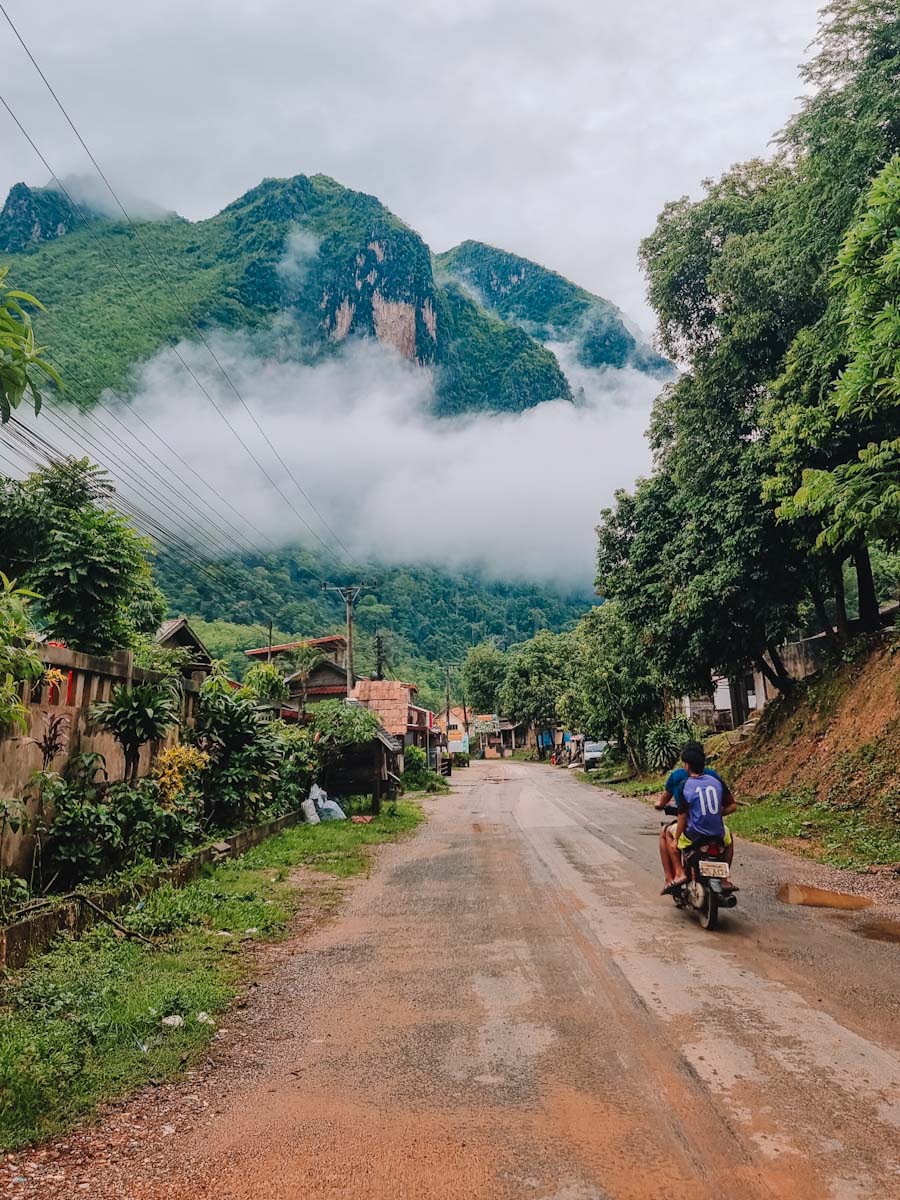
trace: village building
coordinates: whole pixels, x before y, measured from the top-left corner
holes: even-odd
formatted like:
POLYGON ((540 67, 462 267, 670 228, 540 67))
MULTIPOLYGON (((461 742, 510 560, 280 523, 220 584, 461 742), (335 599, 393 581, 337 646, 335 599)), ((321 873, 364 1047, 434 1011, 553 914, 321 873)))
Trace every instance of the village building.
POLYGON ((392 680, 361 679, 356 683, 351 695, 353 699, 363 704, 376 713, 387 732, 400 740, 405 748, 412 745, 420 747, 432 758, 431 751, 443 736, 434 724, 434 714, 413 702, 419 691, 415 684, 392 680))
POLYGON ((452 706, 435 715, 434 723, 446 737, 449 753, 470 753, 470 735, 472 715, 464 706, 454 707, 452 706))
POLYGON ((479 749, 483 748, 485 759, 502 758, 511 755, 516 749, 520 749, 530 744, 535 744, 533 734, 529 742, 530 729, 522 723, 490 714, 479 714, 474 717, 472 729, 477 736, 479 749))
POLYGON ((287 676, 286 681, 290 694, 286 707, 296 716, 302 706, 307 708, 324 700, 341 698, 347 696, 346 639, 342 633, 269 646, 257 647, 244 652, 247 657, 255 661, 275 660, 280 657, 287 658, 294 652, 301 649, 310 648, 317 650, 321 656, 321 660, 304 681, 304 673, 299 671, 287 676))
POLYGON ((185 617, 166 620, 156 633, 155 641, 162 649, 187 651, 190 657, 182 672, 185 677, 200 682, 212 671, 213 661, 208 650, 196 632, 185 617))

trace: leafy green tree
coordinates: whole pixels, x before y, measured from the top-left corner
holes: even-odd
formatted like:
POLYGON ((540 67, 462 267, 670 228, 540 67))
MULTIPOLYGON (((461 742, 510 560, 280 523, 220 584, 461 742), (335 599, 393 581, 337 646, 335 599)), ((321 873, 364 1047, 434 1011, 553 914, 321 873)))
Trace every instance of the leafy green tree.
POLYGON ((26 395, 31 394, 36 416, 40 410, 43 397, 37 383, 43 376, 62 388, 62 380, 56 371, 44 357, 44 349, 37 345, 30 316, 22 306, 26 304, 39 309, 43 307, 31 294, 7 288, 4 284, 10 268, 4 265, 0 270, 0 424, 7 423, 26 395))
POLYGON ((514 720, 532 725, 539 731, 555 727, 559 720, 558 705, 569 684, 571 669, 571 634, 554 634, 542 629, 532 639, 512 649, 506 675, 500 691, 500 711, 514 720))
POLYGON ((267 704, 281 704, 288 699, 289 691, 281 669, 274 663, 255 663, 248 670, 244 678, 242 691, 258 701, 267 704))
POLYGON ((307 702, 307 691, 309 680, 312 674, 321 663, 325 661, 325 656, 314 646, 306 645, 297 648, 286 657, 291 671, 291 678, 296 680, 300 687, 300 712, 305 714, 307 702))
POLYGON ((104 655, 135 644, 140 634, 154 634, 165 614, 165 599, 153 581, 148 558, 152 548, 121 515, 108 506, 113 490, 103 471, 84 460, 68 460, 40 468, 22 481, 0 480, 0 569, 18 573, 21 581, 40 595, 40 612, 48 631, 75 649, 104 655))
POLYGON ((20 695, 22 684, 35 682, 44 674, 44 665, 39 655, 36 635, 33 631, 29 608, 29 602, 37 598, 36 594, 19 586, 0 570, 0 733, 14 727, 26 733, 28 725, 28 715, 20 695))
POLYGON ((900 542, 900 154, 875 177, 865 207, 848 232, 838 263, 837 282, 846 295, 846 318, 849 359, 828 400, 828 420, 838 433, 844 459, 828 470, 810 468, 804 472, 802 486, 782 507, 786 516, 809 513, 821 523, 820 544, 851 550, 874 537, 896 547, 900 542))
POLYGON ((493 714, 500 712, 500 693, 507 674, 508 662, 507 656, 492 642, 486 642, 469 649, 464 660, 462 671, 463 688, 468 706, 475 713, 493 714))
POLYGON ((571 727, 593 739, 604 739, 616 744, 636 771, 645 766, 645 740, 648 729, 662 718, 664 707, 664 690, 661 678, 648 654, 642 630, 627 621, 618 602, 609 602, 592 610, 577 626, 570 638, 571 658, 571 679, 558 704, 559 715, 571 727))

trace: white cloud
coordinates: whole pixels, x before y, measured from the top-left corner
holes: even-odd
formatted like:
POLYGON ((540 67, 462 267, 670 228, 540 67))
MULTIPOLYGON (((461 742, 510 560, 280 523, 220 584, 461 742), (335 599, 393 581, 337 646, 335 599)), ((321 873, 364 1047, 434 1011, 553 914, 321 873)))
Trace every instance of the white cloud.
MULTIPOLYGON (((215 335, 215 351, 287 465, 354 557, 386 563, 428 562, 451 567, 477 567, 498 576, 591 587, 593 575, 594 526, 616 487, 628 486, 650 463, 642 436, 657 383, 633 371, 583 372, 574 383, 585 390, 579 404, 550 401, 522 414, 479 414, 443 421, 428 415, 433 392, 430 373, 406 362, 374 341, 352 341, 344 354, 313 366, 259 358, 248 336, 215 335)), ((168 351, 143 366, 132 403, 189 464, 269 537, 284 546, 310 540, 302 525, 168 351)), ((185 342, 179 350, 294 506, 329 543, 328 534, 280 467, 202 347, 185 342)), ((144 469, 181 509, 191 509, 150 462, 144 469)), ((133 478, 113 466, 121 494, 134 497, 133 478)), ((170 459, 180 477, 190 478, 182 466, 170 459)))
MULTIPOLYGON (((347 0, 341 4, 299 4, 292 0, 160 0, 152 6, 117 1, 7 0, 9 10, 114 183, 195 218, 209 215, 266 177, 321 171, 382 199, 439 250, 470 236, 539 260, 614 301, 644 326, 651 325, 635 251, 663 204, 736 161, 759 153, 790 112, 799 89, 796 66, 815 31, 816 0, 523 0, 347 0)), ((0 22, 5 94, 57 171, 89 170, 83 153, 5 24, 0 22)), ((3 112, 0 189, 17 181, 44 182, 44 170, 3 112)))

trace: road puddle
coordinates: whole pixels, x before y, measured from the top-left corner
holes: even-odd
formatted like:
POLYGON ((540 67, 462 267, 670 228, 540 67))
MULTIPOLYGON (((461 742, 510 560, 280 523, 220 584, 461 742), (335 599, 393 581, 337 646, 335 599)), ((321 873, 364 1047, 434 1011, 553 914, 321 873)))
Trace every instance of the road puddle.
POLYGON ((880 921, 860 926, 856 931, 866 939, 892 943, 900 943, 900 922, 886 921, 880 921))
POLYGON ((854 911, 873 907, 874 901, 866 897, 789 883, 784 883, 778 891, 777 898, 785 904, 808 906, 850 911, 854 911))

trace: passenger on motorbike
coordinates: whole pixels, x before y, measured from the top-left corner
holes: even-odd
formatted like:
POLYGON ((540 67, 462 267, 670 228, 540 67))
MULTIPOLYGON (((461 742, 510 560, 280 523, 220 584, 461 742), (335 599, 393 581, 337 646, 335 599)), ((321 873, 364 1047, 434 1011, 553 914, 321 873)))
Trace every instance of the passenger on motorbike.
MULTIPOLYGON (((685 744, 682 751, 683 766, 672 771, 666 781, 663 792, 654 805, 657 810, 663 810, 678 800, 686 781, 692 776, 688 763, 693 762, 701 776, 704 772, 720 783, 723 790, 722 798, 723 816, 736 810, 737 805, 729 788, 715 771, 705 766, 705 753, 701 743, 692 741, 685 744)), ((659 850, 665 878, 665 883, 661 894, 666 894, 685 881, 680 852, 677 846, 677 819, 661 828, 659 840, 659 850)), ((724 826, 725 857, 730 866, 733 860, 734 846, 730 831, 724 826)), ((723 890, 727 890, 734 885, 729 884, 723 890)))
MULTIPOLYGON (((723 843, 729 866, 733 858, 733 840, 723 818, 737 808, 734 798, 717 774, 706 770, 704 753, 686 747, 683 753, 684 765, 688 772, 688 778, 679 784, 675 800, 679 815, 676 827, 676 850, 679 854, 678 867, 672 883, 674 889, 687 881, 680 855, 694 845, 711 839, 723 843)), ((723 881, 723 890, 732 890, 733 884, 729 881, 723 881)))

